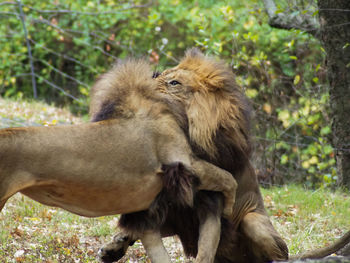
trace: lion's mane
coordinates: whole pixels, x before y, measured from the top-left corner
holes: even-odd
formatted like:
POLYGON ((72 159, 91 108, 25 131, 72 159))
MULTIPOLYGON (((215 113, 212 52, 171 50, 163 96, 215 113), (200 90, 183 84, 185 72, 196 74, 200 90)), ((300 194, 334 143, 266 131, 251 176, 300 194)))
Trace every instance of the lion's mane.
MULTIPOLYGON (((192 146, 200 158, 208 159, 215 164, 229 171, 238 171, 244 166, 249 159, 251 151, 250 128, 250 106, 242 92, 242 89, 236 84, 235 77, 232 71, 226 64, 211 57, 204 55, 196 49, 189 49, 177 67, 164 71, 158 78, 158 88, 165 92, 170 92, 166 87, 165 76, 178 72, 183 72, 183 75, 190 79, 190 83, 188 85, 191 90, 192 96, 176 96, 181 105, 176 104, 176 108, 181 107, 185 109, 181 117, 185 116, 187 119, 186 124, 183 128, 188 135, 192 146)), ((180 110, 173 108, 174 112, 180 110)), ((181 79, 177 79, 179 82, 184 81, 181 79)), ((174 101, 174 95, 170 98, 174 101)), ((183 119, 180 122, 184 123, 183 119)))

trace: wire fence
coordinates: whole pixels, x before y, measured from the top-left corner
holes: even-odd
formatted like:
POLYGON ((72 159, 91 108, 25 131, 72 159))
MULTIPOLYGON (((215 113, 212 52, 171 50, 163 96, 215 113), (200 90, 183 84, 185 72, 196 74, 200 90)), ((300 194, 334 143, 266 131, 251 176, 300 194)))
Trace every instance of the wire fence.
MULTIPOLYGON (((161 35, 161 26, 155 27, 154 31, 148 31, 142 24, 134 26, 132 30, 128 30, 130 19, 137 14, 141 19, 152 14, 143 12, 156 4, 152 1, 141 4, 135 4, 131 1, 108 1, 108 7, 104 8, 100 1, 89 1, 78 9, 67 4, 62 4, 57 0, 51 3, 35 4, 24 4, 21 0, 0 2, 0 44, 5 47, 0 56, 4 55, 3 63, 0 67, 0 93, 6 95, 19 94, 30 95, 34 98, 42 98, 61 103, 69 102, 81 107, 86 107, 89 92, 89 88, 95 79, 120 57, 132 55, 140 56, 146 54, 152 62, 159 62, 159 54, 163 54, 170 64, 177 62, 172 53, 167 51, 165 47, 168 39, 161 35), (141 39, 145 39, 145 44, 149 34, 159 34, 158 40, 149 37, 149 46, 141 46, 136 43, 141 39)), ((285 174, 290 167, 280 165, 282 156, 287 152, 297 152, 294 157, 288 160, 295 168, 294 172, 303 172, 307 169, 303 165, 303 151, 313 145, 319 145, 321 149, 330 144, 329 139, 323 139, 317 134, 299 134, 299 123, 305 122, 306 115, 302 115, 286 127, 281 125, 281 121, 277 115, 266 117, 262 111, 262 105, 254 105, 258 112, 258 121, 263 127, 255 138, 257 145, 257 158, 260 168, 261 174, 268 179, 276 174, 285 174), (273 135, 266 136, 266 131, 276 129, 273 135), (275 124, 276 128, 268 127, 275 124)), ((334 173, 334 169, 330 168, 331 164, 320 175, 334 173)), ((232 50, 239 50, 237 42, 233 36, 232 50)), ((336 151, 350 151, 347 147, 339 149, 332 148, 332 154, 336 151)), ((293 91, 302 97, 301 91, 293 86, 293 91)), ((284 76, 286 82, 294 82, 290 77, 284 76)), ((255 70, 248 67, 249 73, 254 76, 255 70)), ((315 98, 322 92, 315 89, 315 98)), ((324 92, 322 85, 315 86, 324 92)), ((350 11, 334 9, 333 12, 350 11)), ((270 69, 265 65, 265 75, 270 69)), ((168 31, 175 30, 170 24, 168 31)), ((322 155, 322 149, 317 154, 322 155)), ((270 184, 276 183, 270 180, 270 184)))
MULTIPOLYGON (((55 49, 55 46, 48 47, 45 42, 40 42, 36 40, 34 31, 38 29, 35 25, 40 24, 48 27, 39 29, 48 32, 54 30, 58 33, 60 40, 56 42, 59 47, 63 44, 70 44, 66 42, 77 42, 79 46, 83 46, 87 53, 92 52, 102 57, 107 57, 106 63, 102 64, 107 69, 111 63, 118 58, 107 50, 114 46, 130 51, 128 47, 111 40, 109 35, 105 32, 97 30, 93 31, 59 27, 57 20, 63 16, 70 16, 69 21, 77 19, 81 16, 94 18, 109 15, 119 15, 128 10, 150 7, 150 3, 138 5, 127 2, 120 2, 114 6, 109 7, 112 11, 91 12, 77 11, 62 8, 58 3, 50 5, 56 9, 39 9, 27 4, 23 4, 21 0, 16 1, 7 1, 0 3, 0 19, 3 24, 0 33, 0 41, 6 42, 21 38, 25 39, 27 57, 22 60, 21 73, 11 74, 5 79, 14 81, 14 78, 21 83, 26 82, 22 78, 31 78, 32 96, 38 98, 38 82, 43 83, 60 92, 60 95, 64 95, 73 100, 79 101, 77 92, 72 92, 72 86, 89 88, 94 78, 103 71, 103 67, 98 68, 92 64, 90 65, 85 62, 73 57, 71 52, 66 52, 55 49), (61 69, 57 67, 57 63, 52 63, 54 57, 61 59, 63 64, 69 64, 73 68, 77 65, 87 71, 88 79, 82 79, 73 74, 65 68, 61 69), (96 40, 91 42, 89 38, 85 41, 80 37, 88 35, 96 40), (55 73, 53 78, 53 75, 46 72, 55 73), (46 54, 39 56, 36 54, 46 54), (69 83, 69 86, 63 84, 69 83)), ((13 56, 6 59, 15 60, 18 53, 8 53, 13 56)), ((18 63, 12 63, 18 67, 18 63)))

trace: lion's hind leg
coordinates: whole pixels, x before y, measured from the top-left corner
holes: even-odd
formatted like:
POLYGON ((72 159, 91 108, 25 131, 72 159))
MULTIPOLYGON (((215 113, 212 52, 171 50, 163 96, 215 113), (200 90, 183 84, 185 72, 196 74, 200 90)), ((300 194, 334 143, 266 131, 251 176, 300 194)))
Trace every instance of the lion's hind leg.
POLYGON ((252 245, 251 244, 252 251, 255 257, 259 259, 259 262, 274 261, 284 261, 288 259, 288 250, 287 246, 275 229, 273 227, 268 217, 268 216, 256 212, 252 212, 245 215, 241 223, 241 227, 244 233, 248 238, 252 245))

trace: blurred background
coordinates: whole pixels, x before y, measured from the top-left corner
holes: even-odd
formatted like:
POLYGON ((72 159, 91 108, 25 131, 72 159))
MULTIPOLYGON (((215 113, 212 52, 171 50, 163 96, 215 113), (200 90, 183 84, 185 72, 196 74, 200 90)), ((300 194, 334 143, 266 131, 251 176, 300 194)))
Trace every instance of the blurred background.
MULTIPOLYGON (((37 99, 53 105, 68 107, 75 115, 84 116, 88 113, 89 90, 97 76, 107 71, 116 59, 132 56, 145 57, 159 70, 176 65, 188 47, 198 46, 205 53, 218 56, 232 66, 237 81, 251 101, 255 113, 253 127, 255 150, 254 160, 260 182, 266 186, 295 182, 312 188, 335 187, 337 176, 333 148, 330 143, 331 123, 329 104, 329 87, 326 80, 325 52, 317 38, 305 30, 286 30, 270 27, 265 3, 270 1, 247 0, 243 1, 206 0, 197 1, 163 0, 146 1, 80 0, 23 0, 19 1, 1 1, 0 6, 0 96, 4 98, 32 100, 37 99)), ((316 1, 289 0, 275 1, 275 14, 286 13, 292 16, 317 20, 318 11, 316 1)))

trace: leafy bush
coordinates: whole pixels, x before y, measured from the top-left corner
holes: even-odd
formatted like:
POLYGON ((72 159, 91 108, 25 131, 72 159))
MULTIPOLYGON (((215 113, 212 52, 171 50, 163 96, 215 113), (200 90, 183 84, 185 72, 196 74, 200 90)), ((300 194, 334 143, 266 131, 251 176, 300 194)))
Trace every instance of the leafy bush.
MULTIPOLYGON (((305 33, 298 31, 285 31, 271 28, 268 24, 262 1, 220 1, 209 0, 197 1, 162 0, 147 2, 138 0, 132 1, 84 1, 62 0, 57 1, 23 0, 23 8, 29 41, 32 51, 39 98, 61 105, 70 104, 75 112, 86 113, 89 88, 97 76, 108 69, 115 59, 130 56, 147 56, 159 70, 174 65, 188 47, 197 46, 207 53, 215 54, 230 63, 237 76, 237 81, 251 99, 256 115, 255 129, 257 157, 256 162, 260 179, 280 183, 291 179, 312 186, 327 185, 334 182, 336 178, 332 148, 328 137, 331 131, 328 104, 329 97, 325 77, 324 54, 318 41, 305 33)), ((1 20, 0 26, 1 44, 0 55, 3 59, 0 65, 0 95, 7 97, 32 97, 31 70, 23 27, 19 13, 19 4, 0 4, 1 20)), ((294 12, 317 14, 312 5, 302 8, 302 4, 294 12)), ((287 2, 281 1, 280 10, 293 9, 287 2)))

